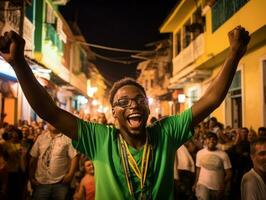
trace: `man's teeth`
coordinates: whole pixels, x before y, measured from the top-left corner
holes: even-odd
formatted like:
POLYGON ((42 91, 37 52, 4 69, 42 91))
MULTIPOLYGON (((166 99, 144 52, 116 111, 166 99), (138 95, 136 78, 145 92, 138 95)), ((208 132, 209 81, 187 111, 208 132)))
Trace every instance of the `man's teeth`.
POLYGON ((130 118, 141 117, 141 114, 132 114, 127 117, 130 118))

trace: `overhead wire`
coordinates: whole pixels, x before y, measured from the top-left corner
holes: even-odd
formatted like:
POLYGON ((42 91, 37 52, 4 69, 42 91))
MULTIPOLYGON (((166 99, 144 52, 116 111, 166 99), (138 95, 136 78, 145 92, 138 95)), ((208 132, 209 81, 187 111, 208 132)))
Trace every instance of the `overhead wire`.
POLYGON ((94 52, 93 53, 94 55, 99 58, 104 60, 117 63, 124 64, 132 64, 138 62, 139 62, 139 60, 129 61, 123 60, 119 60, 112 58, 104 56, 101 55, 94 52))
POLYGON ((104 49, 106 50, 115 51, 129 53, 151 53, 155 51, 141 50, 135 50, 125 49, 110 47, 105 46, 96 44, 89 43, 80 41, 75 41, 77 42, 84 45, 90 46, 96 48, 104 49))

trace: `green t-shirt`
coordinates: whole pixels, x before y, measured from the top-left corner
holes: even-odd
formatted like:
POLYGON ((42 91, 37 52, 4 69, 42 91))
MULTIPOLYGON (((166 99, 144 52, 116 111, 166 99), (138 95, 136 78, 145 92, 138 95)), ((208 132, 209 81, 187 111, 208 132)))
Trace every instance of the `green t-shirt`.
MULTIPOLYGON (((96 194, 95 198, 100 200, 107 199, 113 199, 117 200, 124 199, 131 199, 124 172, 118 146, 118 130, 112 126, 108 126, 86 122, 82 120, 78 120, 78 133, 79 139, 72 142, 74 147, 93 161, 95 169, 95 178, 96 194)), ((155 123, 151 126, 147 127, 147 132, 149 135, 153 154, 150 167, 149 167, 143 192, 149 196, 151 195, 152 199, 173 199, 173 172, 174 158, 177 148, 189 139, 192 135, 190 128, 192 121, 192 113, 190 108, 179 115, 168 117, 155 123)), ((140 182, 131 170, 130 175, 136 199, 139 199, 141 190, 140 182)), ((142 157, 143 149, 137 150, 128 145, 131 153, 139 166, 140 167, 142 157)))

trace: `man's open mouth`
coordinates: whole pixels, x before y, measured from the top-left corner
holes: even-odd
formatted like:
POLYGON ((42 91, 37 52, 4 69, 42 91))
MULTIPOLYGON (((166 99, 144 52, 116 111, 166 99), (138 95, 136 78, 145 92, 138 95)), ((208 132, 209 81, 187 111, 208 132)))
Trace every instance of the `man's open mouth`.
POLYGON ((135 114, 130 114, 127 119, 129 123, 132 128, 137 128, 141 126, 143 117, 140 113, 133 113, 135 114))

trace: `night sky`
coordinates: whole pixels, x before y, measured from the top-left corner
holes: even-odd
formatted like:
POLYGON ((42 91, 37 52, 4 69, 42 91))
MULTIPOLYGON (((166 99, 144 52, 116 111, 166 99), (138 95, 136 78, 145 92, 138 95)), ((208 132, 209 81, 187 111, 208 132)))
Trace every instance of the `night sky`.
MULTIPOLYGON (((159 34, 159 28, 177 2, 179 0, 156 0, 150 1, 138 0, 97 0, 72 0, 64 6, 59 8, 64 17, 68 21, 76 21, 87 42, 100 45, 117 48, 137 50, 148 50, 145 46, 145 44, 169 37, 169 34, 159 34)), ((112 83, 117 80, 126 76, 136 77, 136 67, 138 63, 136 62, 132 64, 123 64, 106 61, 98 58, 94 62, 102 74, 108 81, 112 83)), ((137 60, 129 57, 133 53, 120 53, 91 47, 92 50, 98 54, 108 57, 123 60, 137 60)))

